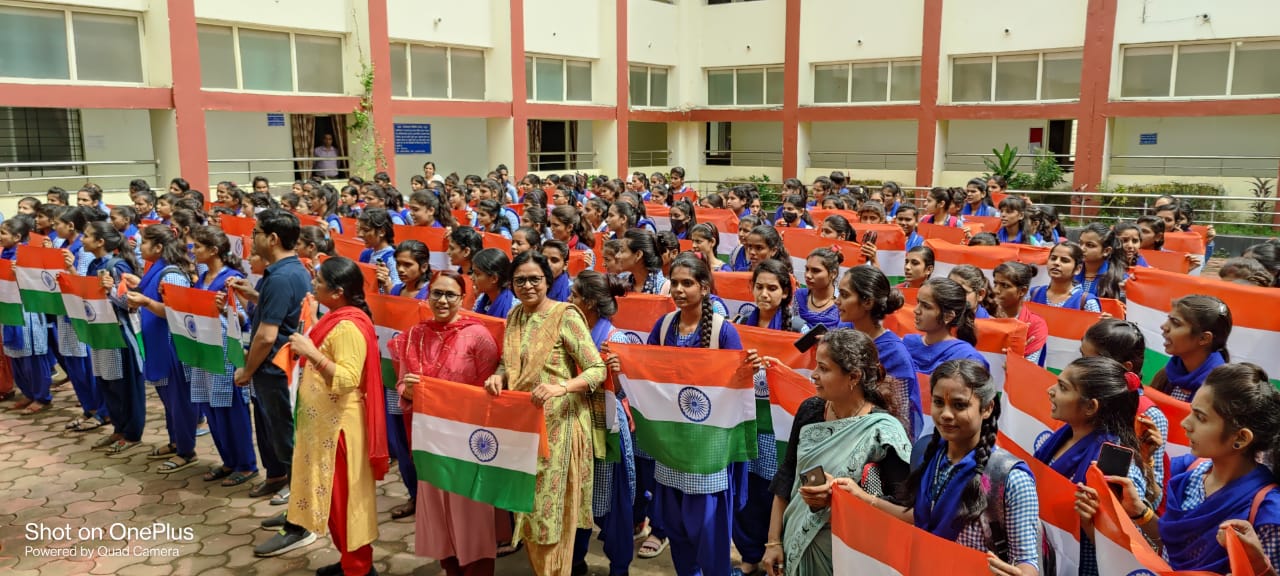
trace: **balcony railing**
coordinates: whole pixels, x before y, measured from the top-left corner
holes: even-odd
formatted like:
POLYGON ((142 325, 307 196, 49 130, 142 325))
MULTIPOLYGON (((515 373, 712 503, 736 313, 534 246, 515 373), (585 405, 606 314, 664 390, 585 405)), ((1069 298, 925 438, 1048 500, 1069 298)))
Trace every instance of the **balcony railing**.
POLYGON ((596 165, 596 152, 530 152, 529 157, 529 170, 536 171, 571 170, 595 169, 596 165))
POLYGON ((1190 156, 1184 155, 1168 156, 1146 155, 1112 155, 1110 173, 1117 175, 1159 175, 1197 177, 1266 177, 1275 178, 1280 164, 1280 156, 1190 156))
POLYGON ((42 162, 16 162, 0 163, 0 187, 3 195, 36 195, 43 199, 45 190, 55 185, 67 188, 84 184, 92 181, 102 187, 105 192, 117 192, 127 190, 129 181, 142 178, 155 186, 158 175, 158 163, 154 160, 114 160, 110 161, 64 161, 42 162))
POLYGON ((339 179, 348 175, 349 157, 341 156, 335 158, 307 157, 259 158, 235 159, 212 159, 208 161, 210 168, 209 178, 211 183, 222 181, 232 181, 243 187, 256 176, 265 176, 271 181, 287 180, 291 181, 299 176, 306 179, 317 173, 316 162, 323 160, 337 160, 339 179))
POLYGON ((810 167, 815 168, 846 169, 875 170, 916 170, 916 152, 817 152, 811 151, 809 153, 810 167))
POLYGON ((640 166, 644 167, 659 166, 666 166, 670 164, 671 150, 630 150, 628 160, 629 166, 640 166))
POLYGON ((768 167, 782 167, 782 151, 719 150, 716 151, 705 151, 703 157, 705 165, 714 166, 745 166, 768 167))
MULTIPOLYGON (((987 170, 984 160, 994 158, 990 153, 948 153, 945 157, 944 171, 968 171, 976 174, 988 171, 987 170)), ((1014 168, 1023 172, 1034 172, 1034 162, 1037 156, 1033 154, 1027 153, 1018 155, 1014 168)), ((1065 172, 1072 172, 1074 168, 1074 154, 1050 154, 1062 167, 1065 172)))

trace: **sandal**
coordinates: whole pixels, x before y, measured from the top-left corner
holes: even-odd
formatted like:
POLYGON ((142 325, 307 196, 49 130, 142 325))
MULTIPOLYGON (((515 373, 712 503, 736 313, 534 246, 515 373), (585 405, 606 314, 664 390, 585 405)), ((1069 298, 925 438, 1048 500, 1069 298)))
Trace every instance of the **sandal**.
POLYGON ((113 434, 102 438, 95 442, 91 447, 95 450, 105 448, 123 439, 122 437, 113 434))
POLYGON ((95 418, 88 418, 78 421, 77 425, 69 428, 69 431, 76 432, 87 432, 104 426, 106 422, 98 420, 95 418))
POLYGON ((641 541, 646 539, 652 531, 652 527, 647 519, 646 521, 641 524, 638 530, 633 529, 633 541, 641 541))
POLYGON ((135 446, 140 445, 141 441, 129 441, 121 439, 111 444, 107 451, 108 454, 114 456, 119 455, 125 451, 135 446))
POLYGON ((177 456, 164 462, 162 462, 157 472, 167 474, 181 470, 197 462, 199 457, 193 455, 189 458, 185 458, 181 456, 177 456))
POLYGON ((259 472, 255 469, 254 471, 244 472, 237 472, 229 477, 222 481, 220 485, 224 487, 232 487, 240 485, 258 476, 259 472))
POLYGON ((87 416, 82 418, 77 418, 66 424, 64 427, 65 430, 72 430, 76 429, 89 418, 87 416))
POLYGON ((210 470, 203 475, 202 478, 205 482, 210 482, 220 480, 229 476, 235 471, 228 467, 220 466, 210 467, 210 470))
POLYGON ((652 559, 662 554, 668 546, 669 542, 667 538, 659 539, 651 535, 642 543, 638 551, 637 556, 643 559, 652 559))
POLYGON ((391 509, 390 514, 391 518, 395 520, 413 516, 416 510, 416 503, 415 499, 410 499, 404 504, 395 507, 391 509))
POLYGON ((523 548, 523 542, 514 545, 507 543, 499 545, 497 549, 497 557, 501 558, 515 553, 519 551, 523 548))
POLYGON ((167 459, 175 455, 176 455, 176 447, 172 444, 168 444, 156 447, 148 454, 147 458, 151 460, 167 459))
POLYGON ((47 403, 37 402, 33 402, 24 410, 22 412, 23 415, 31 415, 36 414, 44 410, 51 405, 47 403))
POLYGON ((10 410, 21 410, 26 408, 34 402, 31 398, 23 398, 18 400, 11 406, 10 410))

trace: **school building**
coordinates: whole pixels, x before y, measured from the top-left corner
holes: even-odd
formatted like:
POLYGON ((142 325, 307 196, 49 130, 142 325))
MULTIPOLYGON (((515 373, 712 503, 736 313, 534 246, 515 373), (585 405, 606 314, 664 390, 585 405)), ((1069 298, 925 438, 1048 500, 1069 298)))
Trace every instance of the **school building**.
POLYGON ((895 180, 907 185, 955 185, 984 170, 982 159, 1005 144, 1055 154, 1074 189, 1095 190, 1099 184, 1186 180, 1223 184, 1231 194, 1244 194, 1251 177, 1277 177, 1280 163, 1280 2, 1272 0, 372 0, 0 0, 0 209, 10 211, 17 196, 91 180, 120 191, 135 176, 162 185, 181 174, 197 189, 262 173, 278 184, 303 176, 325 135, 331 134, 347 169, 384 162, 400 187, 429 160, 442 172, 483 173, 504 162, 514 174, 573 170, 611 174, 685 166, 691 180, 710 181, 759 175, 810 178, 839 169, 858 179, 895 180))

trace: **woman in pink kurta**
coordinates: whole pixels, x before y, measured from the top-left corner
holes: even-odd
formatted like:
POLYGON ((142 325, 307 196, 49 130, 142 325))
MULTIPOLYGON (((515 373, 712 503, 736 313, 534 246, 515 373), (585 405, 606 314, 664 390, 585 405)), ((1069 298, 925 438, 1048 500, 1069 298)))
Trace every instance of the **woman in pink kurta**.
MULTIPOLYGON (((424 376, 479 386, 494 371, 499 359, 498 346, 488 330, 480 321, 458 315, 465 292, 463 281, 455 271, 444 271, 431 283, 427 301, 433 317, 394 337, 388 347, 398 367, 401 402, 406 414, 412 414, 413 388, 424 376)), ((495 513, 492 506, 441 490, 430 484, 418 481, 415 552, 420 556, 438 558, 447 575, 488 576, 493 574, 496 555, 495 513)), ((409 432, 411 444, 415 443, 412 428, 409 432)))

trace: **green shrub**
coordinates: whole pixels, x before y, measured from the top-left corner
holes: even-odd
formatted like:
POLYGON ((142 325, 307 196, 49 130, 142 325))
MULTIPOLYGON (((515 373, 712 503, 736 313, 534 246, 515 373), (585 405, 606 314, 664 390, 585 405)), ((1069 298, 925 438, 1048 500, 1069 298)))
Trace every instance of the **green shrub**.
MULTIPOLYGON (((1126 185, 1118 184, 1113 186, 1104 184, 1099 190, 1098 197, 1101 215, 1131 219, 1141 214, 1143 208, 1153 205, 1155 198, 1127 196, 1132 194, 1147 195, 1170 195, 1187 200, 1198 215, 1224 208, 1224 201, 1216 198, 1225 194, 1225 190, 1219 185, 1199 183, 1174 183, 1126 185)), ((1196 219, 1207 219, 1204 215, 1196 219)))

